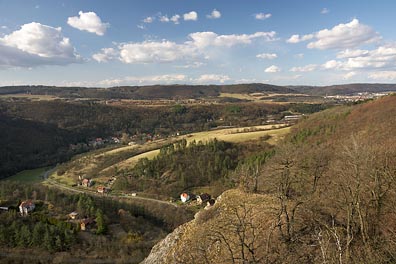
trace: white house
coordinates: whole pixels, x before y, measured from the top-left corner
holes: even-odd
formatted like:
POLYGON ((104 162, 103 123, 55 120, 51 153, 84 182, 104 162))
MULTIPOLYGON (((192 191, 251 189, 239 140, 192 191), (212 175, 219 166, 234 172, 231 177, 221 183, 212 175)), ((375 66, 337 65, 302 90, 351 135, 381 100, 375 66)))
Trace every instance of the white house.
POLYGON ((182 193, 180 196, 182 202, 184 203, 188 201, 189 199, 190 201, 190 195, 187 193, 182 193))
POLYGON ((19 207, 21 215, 23 216, 24 215, 28 215, 28 213, 34 210, 35 206, 35 204, 30 200, 26 200, 21 203, 19 207))

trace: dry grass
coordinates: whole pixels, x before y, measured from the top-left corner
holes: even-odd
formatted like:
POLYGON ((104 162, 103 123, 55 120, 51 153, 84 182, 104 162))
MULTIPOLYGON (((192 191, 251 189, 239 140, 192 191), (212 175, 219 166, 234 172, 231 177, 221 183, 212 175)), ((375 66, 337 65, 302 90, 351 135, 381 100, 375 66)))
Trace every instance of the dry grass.
POLYGON ((7 94, 5 95, 0 95, 0 98, 24 98, 33 100, 38 101, 49 101, 54 100, 60 98, 55 96, 49 95, 41 95, 23 94, 7 94))
POLYGON ((55 180, 63 184, 71 185, 76 182, 78 175, 92 177, 99 182, 106 182, 110 176, 117 170, 131 168, 136 165, 139 159, 144 158, 152 159, 159 154, 160 148, 165 145, 179 140, 186 139, 188 143, 195 141, 207 142, 214 139, 222 140, 235 143, 256 140, 264 136, 270 135, 268 143, 275 144, 289 132, 290 128, 281 123, 277 125, 265 125, 248 127, 232 128, 200 132, 176 137, 164 140, 159 140, 142 145, 130 146, 122 146, 118 148, 105 151, 97 151, 83 155, 76 160, 70 161, 74 163, 73 167, 69 169, 62 175, 58 176, 56 172, 51 174, 51 179, 55 180), (112 164, 103 168, 101 167, 108 157, 127 154, 130 151, 132 156, 134 151, 142 153, 126 159, 120 162, 112 164))

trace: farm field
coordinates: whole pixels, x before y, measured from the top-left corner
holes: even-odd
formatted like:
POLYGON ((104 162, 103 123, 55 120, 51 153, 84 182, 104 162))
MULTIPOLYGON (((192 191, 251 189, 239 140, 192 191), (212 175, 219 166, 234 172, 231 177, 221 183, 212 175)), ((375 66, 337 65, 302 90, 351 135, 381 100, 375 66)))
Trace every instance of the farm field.
POLYGON ((276 144, 278 140, 284 137, 291 129, 284 124, 278 124, 276 125, 264 125, 247 127, 229 128, 207 131, 183 135, 169 139, 150 142, 142 145, 128 146, 124 146, 117 148, 108 150, 96 151, 78 156, 68 163, 62 165, 55 171, 51 174, 50 178, 62 184, 71 185, 75 183, 79 176, 93 178, 100 184, 105 184, 118 171, 132 168, 142 158, 152 159, 158 154, 161 147, 179 140, 186 139, 188 144, 193 141, 200 142, 198 141, 206 142, 210 140, 215 139, 236 143, 260 139, 262 137, 269 136, 267 142, 270 144, 276 144))
POLYGON ((14 181, 19 181, 29 183, 34 183, 43 181, 43 179, 44 173, 51 167, 42 167, 44 168, 39 168, 31 170, 25 170, 14 175, 8 178, 7 179, 7 180, 14 181))

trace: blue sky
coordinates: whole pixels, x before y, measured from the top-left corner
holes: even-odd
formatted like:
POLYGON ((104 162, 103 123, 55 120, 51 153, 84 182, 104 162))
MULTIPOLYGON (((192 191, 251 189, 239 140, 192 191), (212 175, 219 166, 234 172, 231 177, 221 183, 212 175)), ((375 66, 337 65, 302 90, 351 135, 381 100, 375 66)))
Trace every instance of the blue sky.
POLYGON ((70 0, 0 0, 0 85, 41 84, 45 85, 88 86, 108 87, 122 85, 172 84, 225 84, 258 82, 282 85, 324 85, 361 82, 371 82, 391 83, 396 81, 396 44, 395 19, 396 2, 392 0, 371 1, 367 0, 208 0, 86 0, 82 1, 70 0))

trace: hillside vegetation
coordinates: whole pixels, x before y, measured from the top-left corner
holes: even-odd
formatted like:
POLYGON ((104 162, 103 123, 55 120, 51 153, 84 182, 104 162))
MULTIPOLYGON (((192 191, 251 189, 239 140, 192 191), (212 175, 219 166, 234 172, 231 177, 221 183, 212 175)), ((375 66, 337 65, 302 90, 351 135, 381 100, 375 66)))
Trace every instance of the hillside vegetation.
POLYGON ((396 211, 394 204, 396 197, 396 136, 393 132, 396 128, 396 96, 390 96, 359 105, 338 107, 313 115, 299 124, 283 143, 277 146, 274 155, 262 162, 263 166, 249 166, 239 171, 241 191, 229 191, 222 195, 214 207, 197 215, 195 220, 180 227, 164 241, 175 240, 170 245, 160 243, 155 247, 145 263, 394 263, 396 259, 396 211))

